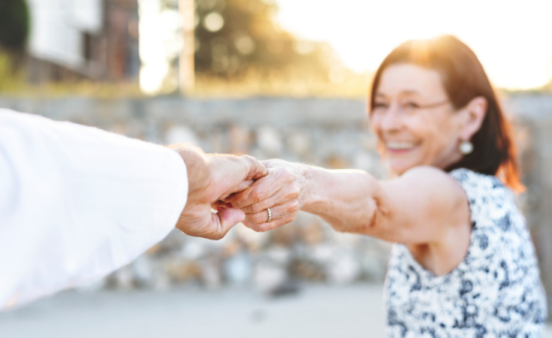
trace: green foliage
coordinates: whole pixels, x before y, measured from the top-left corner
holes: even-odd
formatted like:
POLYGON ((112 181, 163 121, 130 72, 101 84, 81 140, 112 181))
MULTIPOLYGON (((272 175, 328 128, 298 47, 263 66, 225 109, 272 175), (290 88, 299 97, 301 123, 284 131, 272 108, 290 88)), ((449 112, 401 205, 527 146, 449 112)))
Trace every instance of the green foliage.
POLYGON ((8 53, 0 53, 0 93, 4 93, 8 92, 11 93, 21 91, 25 86, 24 74, 14 66, 14 62, 8 53))
POLYGON ((14 51, 24 51, 29 34, 30 26, 29 10, 25 0, 0 0, 0 45, 6 49, 14 51))
POLYGON ((319 76, 327 79, 328 69, 334 60, 333 55, 333 50, 325 44, 306 41, 299 41, 276 25, 273 19, 278 9, 274 3, 267 0, 196 0, 196 26, 195 31, 196 43, 195 66, 197 73, 227 78, 231 77, 235 78, 254 71, 263 76, 270 76, 275 73, 294 73, 299 76, 319 76), (209 29, 209 21, 217 23, 217 16, 222 16, 225 24, 218 30, 209 29))

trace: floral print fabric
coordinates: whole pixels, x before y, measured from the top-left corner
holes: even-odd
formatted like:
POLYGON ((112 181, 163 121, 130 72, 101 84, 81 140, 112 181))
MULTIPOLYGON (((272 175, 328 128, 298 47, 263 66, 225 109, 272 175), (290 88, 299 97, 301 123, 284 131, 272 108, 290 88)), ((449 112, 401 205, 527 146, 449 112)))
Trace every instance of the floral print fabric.
POLYGON ((471 241, 466 258, 449 275, 437 276, 422 267, 414 258, 407 247, 401 244, 394 244, 386 282, 386 301, 388 332, 391 338, 410 338, 417 337, 447 338, 466 337, 483 338, 498 337, 541 338, 546 312, 545 297, 539 277, 539 271, 533 245, 523 217, 514 202, 513 194, 496 177, 476 173, 466 169, 457 169, 449 174, 461 184, 467 195, 470 207, 472 226, 471 241))

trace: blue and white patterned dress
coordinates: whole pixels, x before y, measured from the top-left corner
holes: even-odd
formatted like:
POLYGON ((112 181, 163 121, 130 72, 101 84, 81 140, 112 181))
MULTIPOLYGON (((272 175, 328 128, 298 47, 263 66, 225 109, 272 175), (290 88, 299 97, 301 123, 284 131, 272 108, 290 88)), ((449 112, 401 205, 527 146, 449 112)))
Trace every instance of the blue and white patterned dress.
POLYGON ((514 202, 513 194, 496 177, 476 173, 466 169, 457 169, 449 174, 463 186, 469 201, 472 225, 471 241, 466 258, 449 274, 438 277, 422 267, 414 258, 407 247, 401 244, 394 244, 386 282, 386 301, 388 332, 391 338, 406 338, 421 337, 444 338, 466 337, 483 338, 499 337, 534 338, 541 337, 547 310, 544 292, 539 277, 539 271, 533 245, 523 217, 514 202))

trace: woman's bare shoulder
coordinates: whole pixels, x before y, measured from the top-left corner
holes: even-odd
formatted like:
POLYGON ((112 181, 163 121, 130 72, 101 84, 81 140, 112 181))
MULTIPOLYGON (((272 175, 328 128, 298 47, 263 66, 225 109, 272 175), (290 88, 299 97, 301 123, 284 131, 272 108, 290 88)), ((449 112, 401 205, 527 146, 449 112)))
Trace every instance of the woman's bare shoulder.
POLYGON ((466 194, 460 184, 445 171, 431 166, 419 166, 409 170, 396 179, 381 182, 392 221, 396 225, 400 224, 403 229, 402 234, 411 241, 419 243, 434 241, 443 231, 450 227, 461 226, 469 222, 469 208, 466 194))

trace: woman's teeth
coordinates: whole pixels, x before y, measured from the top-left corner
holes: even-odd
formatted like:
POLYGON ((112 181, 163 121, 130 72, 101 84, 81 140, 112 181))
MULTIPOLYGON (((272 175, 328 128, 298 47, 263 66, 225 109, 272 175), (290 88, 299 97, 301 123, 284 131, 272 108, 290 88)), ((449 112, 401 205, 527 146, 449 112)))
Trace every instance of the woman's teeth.
POLYGON ((415 145, 415 143, 407 142, 387 142, 387 148, 393 150, 405 150, 412 149, 415 145))

